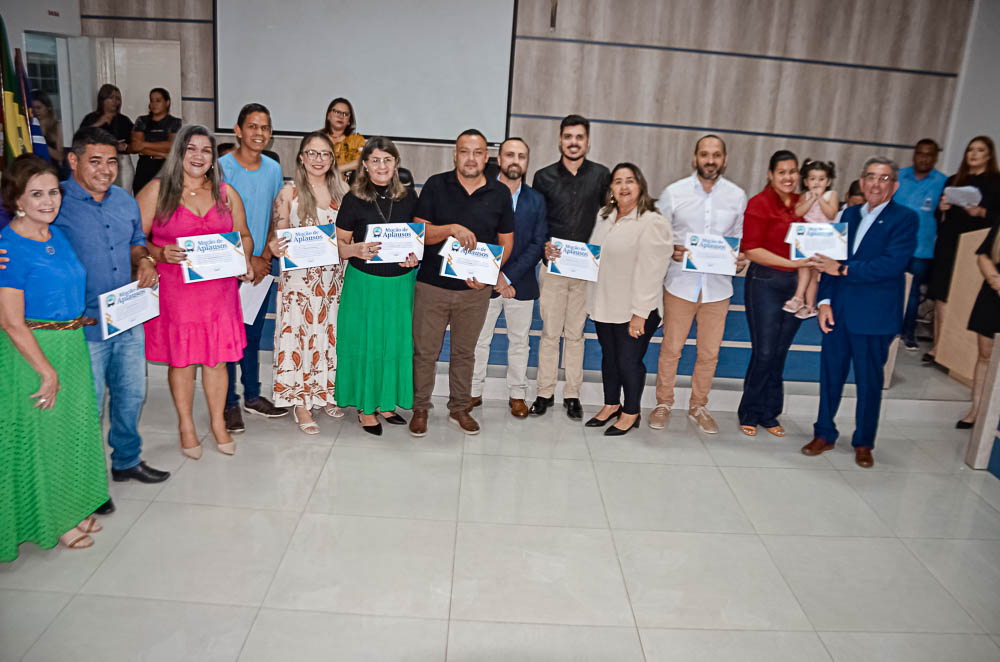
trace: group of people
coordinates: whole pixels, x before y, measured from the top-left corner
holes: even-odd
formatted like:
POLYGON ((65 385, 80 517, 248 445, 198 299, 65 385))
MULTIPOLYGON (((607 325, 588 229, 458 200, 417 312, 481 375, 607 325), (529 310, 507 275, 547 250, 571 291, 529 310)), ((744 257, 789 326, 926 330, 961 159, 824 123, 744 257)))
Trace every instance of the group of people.
MULTIPOLYGON (((582 421, 583 333, 587 316, 594 322, 602 352, 603 407, 584 424, 618 437, 639 426, 647 347, 662 322, 655 405, 646 422, 656 430, 668 426, 678 362, 693 322, 697 321, 697 354, 687 415, 706 434, 719 432, 707 405, 733 289, 732 276, 685 271, 681 264, 688 232, 741 238, 736 269, 749 265, 745 288, 752 349, 738 416, 742 432, 753 437, 761 427, 780 438, 784 363, 801 320, 815 313, 824 333, 821 357, 821 400, 814 438, 801 452, 813 456, 832 448, 838 435, 834 419, 851 365, 858 385, 856 462, 871 467, 881 397, 882 373, 890 342, 902 328, 905 273, 918 250, 918 213, 893 199, 902 178, 895 162, 879 156, 866 161, 859 181, 863 201, 842 211, 849 228, 847 259, 790 260, 786 238, 791 223, 836 216, 832 163, 805 162, 783 149, 771 156, 765 189, 751 198, 725 176, 728 149, 721 136, 704 135, 694 143, 691 175, 669 185, 654 199, 641 168, 626 161, 609 168, 589 160, 590 124, 582 115, 568 115, 559 125, 559 160, 539 170, 527 185, 530 145, 516 136, 501 142, 495 172, 487 169, 488 143, 482 132, 469 128, 455 140, 454 169, 429 177, 418 196, 400 180, 401 153, 389 138, 358 136, 352 104, 340 97, 329 104, 324 128, 301 138, 291 182, 283 182, 280 165, 264 153, 272 138, 271 114, 261 103, 244 105, 234 127, 238 145, 220 159, 214 134, 197 124, 171 130, 156 172, 134 197, 116 185, 122 141, 95 120, 76 133, 66 158, 73 175, 60 186, 53 167, 31 154, 20 157, 4 172, 2 198, 14 219, 0 235, 0 327, 0 363, 12 378, 4 399, 16 433, 0 441, 0 560, 16 559, 19 542, 86 548, 101 525, 92 515, 110 512, 99 419, 108 395, 112 480, 159 482, 170 476, 142 462, 138 422, 145 394, 145 371, 134 368, 143 359, 167 364, 182 454, 196 461, 203 453, 192 412, 196 371, 199 365, 216 449, 235 455, 234 435, 246 430, 242 412, 267 417, 291 416, 303 434, 319 433, 318 411, 338 419, 352 407, 364 432, 381 436, 384 424, 407 425, 412 436, 428 435, 438 357, 449 332, 448 424, 475 435, 491 341, 501 311, 506 318, 508 404, 513 417, 543 416, 554 405, 562 344, 563 405, 569 418, 582 421), (280 229, 335 224, 340 263, 282 272, 278 277, 271 400, 260 391, 259 352, 266 306, 244 321, 239 281, 258 285, 288 248, 280 229), (177 237, 219 232, 240 233, 247 269, 238 277, 185 283, 180 266, 187 256, 177 237), (160 316, 103 341, 95 325, 101 294, 134 281, 159 290, 160 316), (441 276, 441 247, 449 237, 469 250, 482 241, 504 247, 497 285, 441 276), (397 222, 425 223, 425 253, 395 264, 375 260, 382 244, 366 240, 370 224, 397 222), (557 238, 601 246, 600 268, 595 283, 550 273, 542 263, 561 257, 557 238), (535 299, 542 319, 535 400, 527 404, 528 338, 535 299)), ((1000 331, 1000 242, 995 225, 978 258, 987 280, 974 314, 977 332, 1000 331)), ((997 172, 991 141, 984 171, 970 165, 972 176, 997 172)), ((997 213, 984 189, 984 217, 997 213)))

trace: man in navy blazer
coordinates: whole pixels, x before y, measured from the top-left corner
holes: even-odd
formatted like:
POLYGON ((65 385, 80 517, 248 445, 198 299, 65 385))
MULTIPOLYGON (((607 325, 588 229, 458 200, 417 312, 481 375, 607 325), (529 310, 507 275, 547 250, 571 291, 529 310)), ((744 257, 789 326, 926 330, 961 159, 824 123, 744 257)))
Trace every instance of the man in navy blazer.
POLYGON ((821 351, 820 405, 812 441, 801 449, 805 455, 815 456, 833 448, 839 435, 834 421, 850 367, 853 363, 857 392, 856 425, 852 441, 857 465, 867 469, 873 465, 872 450, 877 432, 886 359, 891 341, 900 332, 902 324, 906 268, 916 246, 919 221, 914 211, 893 201, 892 197, 899 186, 897 164, 886 157, 871 157, 864 165, 860 183, 867 203, 847 208, 840 221, 848 223, 848 259, 841 262, 819 255, 811 258, 812 266, 822 272, 819 288, 819 324, 824 334, 821 351))
POLYGON ((501 143, 498 158, 500 170, 498 179, 511 190, 515 224, 514 244, 510 257, 503 266, 498 283, 493 293, 485 322, 477 343, 471 392, 472 398, 471 408, 481 405, 491 344, 497 320, 502 309, 505 315, 508 346, 506 382, 511 413, 521 419, 528 415, 526 370, 529 356, 529 333, 533 314, 534 302, 539 296, 536 268, 542 257, 547 233, 546 206, 543 196, 522 181, 527 170, 530 150, 524 139, 513 137, 501 143))

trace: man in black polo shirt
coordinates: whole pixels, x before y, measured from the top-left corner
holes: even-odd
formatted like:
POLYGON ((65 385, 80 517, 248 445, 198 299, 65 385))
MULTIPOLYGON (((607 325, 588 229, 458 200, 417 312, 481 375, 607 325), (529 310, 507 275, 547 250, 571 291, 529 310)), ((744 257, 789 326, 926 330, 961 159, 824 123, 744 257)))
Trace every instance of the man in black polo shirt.
POLYGON ((486 139, 479 130, 469 129, 459 135, 454 151, 455 170, 434 175, 424 184, 416 209, 414 221, 426 223, 425 252, 417 277, 414 298, 413 330, 414 352, 413 362, 414 408, 409 428, 412 436, 424 436, 427 432, 428 413, 436 375, 436 363, 442 347, 445 331, 450 326, 449 386, 449 421, 468 434, 478 434, 480 425, 469 415, 475 347, 487 313, 492 287, 474 280, 464 281, 439 275, 441 263, 440 248, 450 235, 468 249, 474 248, 477 242, 498 244, 504 247, 503 262, 512 251, 514 222, 510 190, 494 178, 486 178, 483 173, 488 156, 486 139))
MULTIPOLYGON (((545 197, 549 237, 587 242, 595 225, 597 213, 604 201, 609 189, 611 177, 607 167, 585 159, 589 146, 589 120, 575 113, 564 118, 560 125, 559 148, 563 158, 540 170, 534 175, 533 188, 545 197)), ((584 333, 588 281, 549 275, 544 267, 539 274, 540 293, 539 308, 543 328, 539 346, 537 378, 537 396, 530 410, 531 414, 540 415, 553 405, 558 376, 560 336, 564 338, 564 366, 566 382, 563 392, 563 402, 570 419, 581 419, 583 414, 579 396, 583 379, 584 333)))

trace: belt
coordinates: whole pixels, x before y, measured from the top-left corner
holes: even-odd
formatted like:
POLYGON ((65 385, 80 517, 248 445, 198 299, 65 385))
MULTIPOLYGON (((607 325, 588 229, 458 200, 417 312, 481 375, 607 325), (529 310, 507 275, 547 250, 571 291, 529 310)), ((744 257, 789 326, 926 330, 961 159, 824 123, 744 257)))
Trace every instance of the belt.
POLYGON ((97 320, 92 317, 81 316, 75 319, 67 321, 47 321, 26 319, 25 323, 28 328, 34 330, 74 330, 83 328, 85 326, 92 326, 97 324, 97 320))

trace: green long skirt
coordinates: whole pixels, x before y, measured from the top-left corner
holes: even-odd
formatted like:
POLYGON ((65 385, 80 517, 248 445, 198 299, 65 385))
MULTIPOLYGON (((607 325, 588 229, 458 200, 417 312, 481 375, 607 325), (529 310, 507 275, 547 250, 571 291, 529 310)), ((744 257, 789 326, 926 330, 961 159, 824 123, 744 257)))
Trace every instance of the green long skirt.
POLYGON ((17 350, 6 333, 0 332, 0 405, 4 413, 0 434, 0 563, 17 559, 19 543, 29 541, 46 550, 55 547, 60 537, 87 517, 109 497, 103 443, 96 405, 90 358, 83 329, 72 330, 34 330, 34 335, 46 357, 58 374, 60 386, 54 407, 50 410, 37 409, 29 395, 38 390, 42 379, 17 350))
POLYGON ((373 414, 377 409, 388 412, 398 407, 406 409, 412 408, 413 398, 412 362, 413 356, 412 319, 415 277, 416 271, 393 277, 372 276, 348 264, 346 269, 337 322, 337 359, 335 397, 338 407, 356 407, 360 413, 373 414))

